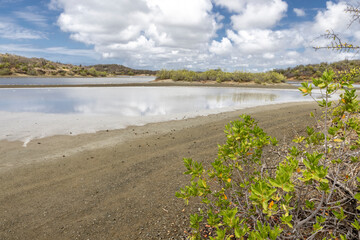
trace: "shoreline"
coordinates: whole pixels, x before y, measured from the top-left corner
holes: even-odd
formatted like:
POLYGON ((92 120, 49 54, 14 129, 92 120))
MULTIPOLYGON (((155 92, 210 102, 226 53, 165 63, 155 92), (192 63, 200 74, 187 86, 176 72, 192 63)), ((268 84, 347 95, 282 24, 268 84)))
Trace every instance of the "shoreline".
POLYGON ((151 86, 160 87, 168 87, 172 86, 177 87, 185 86, 187 87, 191 86, 198 87, 228 87, 251 88, 260 88, 293 89, 297 89, 298 87, 288 84, 267 84, 245 83, 239 83, 235 84, 231 83, 211 83, 189 82, 168 82, 152 81, 145 83, 134 83, 112 84, 78 84, 70 85, 72 84, 60 85, 1 85, 0 83, 0 88, 57 88, 80 87, 153 87, 151 86))
POLYGON ((25 78, 23 79, 30 78, 55 78, 53 79, 60 78, 106 78, 127 77, 134 77, 151 76, 155 77, 157 75, 147 74, 129 75, 111 75, 103 77, 99 76, 90 76, 92 75, 87 76, 83 76, 79 75, 73 76, 67 75, 69 76, 49 75, 41 75, 35 76, 31 75, 21 74, 16 75, 12 74, 13 75, 1 75, 0 78, 25 78))
POLYGON ((188 177, 183 175, 184 169, 182 158, 186 157, 206 163, 217 157, 217 144, 222 144, 226 139, 224 132, 225 124, 237 119, 240 114, 250 114, 269 135, 277 137, 280 141, 292 138, 296 132, 304 133, 305 126, 313 124, 314 120, 309 117, 309 112, 316 108, 316 103, 309 102, 270 105, 181 120, 176 120, 159 123, 152 123, 142 126, 131 126, 121 130, 103 131, 92 134, 84 134, 73 136, 55 136, 31 141, 25 149, 20 142, 0 141, 0 213, 0 239, 127 239, 131 238, 142 239, 184 239, 184 230, 188 229, 188 214, 196 209, 185 205, 183 201, 175 198, 174 193, 190 181, 188 177))
MULTIPOLYGON (((207 82, 203 83, 199 82, 189 82, 177 81, 179 82, 171 81, 173 82, 165 81, 151 81, 144 83, 132 83, 110 84, 78 84, 70 85, 72 84, 56 85, 0 85, 0 89, 7 88, 15 88, 13 89, 20 88, 67 88, 72 87, 76 88, 85 87, 91 88, 94 87, 183 87, 213 87, 236 88, 252 88, 287 89, 297 89, 300 87, 292 85, 288 83, 274 84, 267 84, 245 83, 211 83, 207 82)), ((353 83, 357 85, 354 86, 355 89, 360 89, 359 83, 353 83)))

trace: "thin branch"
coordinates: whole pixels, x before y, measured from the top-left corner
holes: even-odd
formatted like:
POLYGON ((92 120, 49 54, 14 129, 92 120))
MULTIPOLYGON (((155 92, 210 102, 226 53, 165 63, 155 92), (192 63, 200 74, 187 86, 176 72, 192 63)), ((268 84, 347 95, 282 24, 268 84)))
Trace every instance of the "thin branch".
POLYGON ((342 41, 338 34, 336 33, 332 30, 327 30, 327 33, 320 36, 320 38, 323 38, 331 40, 331 41, 330 45, 325 46, 321 46, 313 47, 313 49, 318 50, 322 49, 326 49, 333 50, 341 52, 350 52, 354 51, 358 52, 360 50, 360 46, 347 43, 342 41))
POLYGON ((326 194, 327 193, 323 192, 322 197, 320 202, 315 210, 315 211, 311 212, 313 213, 305 219, 299 222, 294 228, 293 232, 296 232, 299 228, 310 220, 315 217, 322 207, 323 204, 325 200, 325 196, 326 194))

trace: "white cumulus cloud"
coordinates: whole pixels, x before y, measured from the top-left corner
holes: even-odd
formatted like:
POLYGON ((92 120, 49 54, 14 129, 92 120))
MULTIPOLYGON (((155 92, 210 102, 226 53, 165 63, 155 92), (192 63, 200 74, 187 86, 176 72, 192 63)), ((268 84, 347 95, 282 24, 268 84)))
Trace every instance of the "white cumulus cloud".
POLYGON ((315 18, 315 23, 313 26, 313 31, 318 32, 323 32, 327 30, 331 29, 335 31, 339 31, 343 32, 347 30, 348 30, 348 26, 351 20, 351 16, 350 14, 345 12, 347 5, 345 2, 334 3, 330 1, 329 0, 326 4, 326 9, 318 12, 315 18))
POLYGON ((298 17, 302 17, 306 16, 305 10, 304 9, 294 8, 293 10, 298 17))
MULTIPOLYGON (((297 18, 299 22, 286 25, 280 25, 289 12, 286 0, 133 0, 51 0, 50 7, 61 11, 57 23, 62 31, 70 33, 71 38, 92 47, 99 54, 106 58, 120 59, 119 63, 134 67, 138 67, 154 69, 169 68, 182 68, 186 67, 201 70, 220 67, 229 70, 263 70, 291 65, 333 61, 349 55, 339 54, 335 52, 315 52, 311 47, 315 45, 322 45, 329 42, 317 38, 327 30, 331 29, 338 33, 343 33, 346 40, 360 40, 360 24, 355 23, 349 29, 350 15, 344 12, 346 5, 345 1, 328 1, 324 7, 316 12, 312 19, 308 16, 312 13, 306 9, 295 8, 290 10, 300 17, 307 14, 307 18, 297 18), (222 10, 216 13, 219 6, 222 10)), ((35 32, 29 32, 27 37, 36 37, 35 32)), ((30 16, 18 13, 18 17, 24 18, 30 16)), ((26 38, 26 30, 22 35, 26 38)), ((2 26, 0 22, 0 35, 2 26)))
POLYGON ((241 1, 235 0, 214 0, 215 4, 226 7, 230 11, 237 13, 231 17, 232 23, 235 30, 251 29, 256 28, 267 28, 275 26, 285 15, 288 6, 286 2, 282 0, 245 0, 241 1))
POLYGON ((230 55, 238 61, 248 62, 250 66, 256 66, 261 69, 272 68, 285 67, 289 65, 306 64, 324 62, 332 62, 346 58, 351 59, 355 56, 351 53, 346 53, 331 52, 328 50, 314 52, 313 46, 325 46, 330 43, 328 39, 320 38, 320 36, 326 33, 326 30, 332 30, 337 33, 340 33, 344 41, 352 42, 360 41, 360 24, 355 23, 348 29, 350 18, 349 14, 345 12, 346 2, 340 2, 336 3, 328 1, 325 8, 318 11, 312 21, 306 21, 293 24, 289 27, 278 30, 272 30, 273 23, 266 27, 255 24, 251 28, 243 27, 247 25, 243 23, 242 28, 234 26, 233 29, 226 30, 226 36, 231 42, 233 47, 230 55), (244 56, 248 56, 246 60, 244 56), (273 61, 265 61, 270 59, 273 61))
POLYGON ((220 42, 213 40, 211 45, 209 49, 209 51, 218 55, 220 55, 229 54, 232 50, 232 45, 231 41, 227 38, 222 38, 221 42, 220 42))
POLYGON ((243 9, 246 3, 250 1, 249 0, 245 0, 241 1, 237 0, 214 0, 214 3, 218 5, 226 8, 231 12, 241 12, 243 9))
MULTIPOLYGON (((210 0, 184 0, 180 3, 176 0, 104 0, 100 1, 94 0, 79 0, 75 2, 71 0, 54 0, 50 3, 52 8, 58 8, 63 11, 58 19, 58 24, 63 31, 70 32, 73 39, 87 44, 94 45, 95 49, 103 54, 104 57, 122 57, 126 56, 127 62, 136 61, 141 58, 141 55, 152 54, 157 54, 159 63, 162 60, 163 54, 174 51, 178 51, 180 57, 192 49, 194 54, 201 49, 206 49, 210 39, 215 36, 218 25, 216 21, 217 16, 211 12, 213 6, 210 0)), ((154 64, 156 60, 156 56, 152 56, 150 63, 154 64)), ((149 57, 144 55, 144 59, 149 57)))

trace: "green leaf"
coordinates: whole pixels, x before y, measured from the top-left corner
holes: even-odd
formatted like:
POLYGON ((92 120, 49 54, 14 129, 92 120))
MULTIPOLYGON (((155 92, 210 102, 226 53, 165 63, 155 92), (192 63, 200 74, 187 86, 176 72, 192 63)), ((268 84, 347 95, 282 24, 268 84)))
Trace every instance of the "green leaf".
POLYGON ((288 215, 284 214, 286 215, 283 214, 280 219, 282 220, 282 223, 287 225, 291 228, 293 228, 293 224, 292 226, 291 221, 293 216, 292 215, 288 215))
POLYGON ((222 229, 218 228, 216 231, 217 236, 216 237, 215 239, 218 240, 224 240, 224 239, 226 235, 226 229, 222 229))
POLYGON ((358 221, 357 220, 356 218, 355 221, 351 224, 356 230, 360 231, 360 225, 358 221))
POLYGON ((249 198, 253 203, 254 205, 258 205, 262 207, 264 212, 267 213, 268 207, 268 201, 272 199, 273 195, 277 190, 276 189, 271 187, 269 184, 262 180, 258 181, 258 182, 251 186, 251 194, 249 198))
POLYGON ((326 218, 321 216, 316 216, 316 221, 321 224, 322 222, 323 224, 326 220, 326 218))
POLYGON ((249 229, 247 225, 245 225, 241 227, 237 226, 236 226, 234 230, 235 236, 235 237, 240 239, 246 235, 249 231, 249 229))
POLYGON ((355 199, 359 201, 360 201, 360 193, 356 193, 354 196, 355 199))
POLYGON ((335 127, 330 127, 328 130, 328 132, 329 134, 334 136, 337 132, 339 129, 335 127))
POLYGON ((322 83, 318 85, 319 89, 320 87, 321 89, 326 87, 326 84, 324 83, 322 83))
POLYGON ((311 201, 307 200, 306 199, 305 204, 307 208, 312 210, 315 209, 315 203, 313 202, 309 202, 311 201))
POLYGON ((345 215, 343 210, 344 209, 340 208, 340 211, 332 210, 332 212, 336 218, 340 221, 344 220, 347 216, 345 215))
POLYGON ((317 223, 313 225, 313 232, 316 232, 322 229, 323 227, 318 223, 317 223))
POLYGON ((198 230, 200 226, 199 225, 200 221, 201 223, 203 219, 203 217, 198 215, 199 214, 193 214, 195 215, 190 215, 190 226, 194 229, 198 230))
POLYGON ((288 192, 284 197, 285 202, 288 203, 289 203, 292 197, 288 192))
POLYGON ((340 239, 343 240, 347 240, 347 239, 346 235, 340 235, 340 239))
POLYGON ((320 182, 320 186, 317 188, 321 191, 324 191, 328 193, 330 190, 329 184, 328 183, 320 182))

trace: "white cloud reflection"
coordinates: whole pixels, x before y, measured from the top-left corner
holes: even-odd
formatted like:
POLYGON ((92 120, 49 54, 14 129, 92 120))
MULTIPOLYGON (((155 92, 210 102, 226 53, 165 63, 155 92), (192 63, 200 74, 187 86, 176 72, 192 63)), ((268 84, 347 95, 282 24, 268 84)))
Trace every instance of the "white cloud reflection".
MULTIPOLYGON (((120 88, 65 88, 43 89, 0 89, 2 100, 0 104, 0 123, 3 127, 0 131, 0 139, 17 140, 27 140, 46 136, 71 133, 76 134, 109 129, 117 129, 132 125, 141 125, 151 122, 164 121, 210 114, 261 105, 299 101, 299 92, 295 90, 283 90, 223 88, 177 87, 122 87, 120 88)), ((302 98, 300 100, 307 100, 302 98)))

